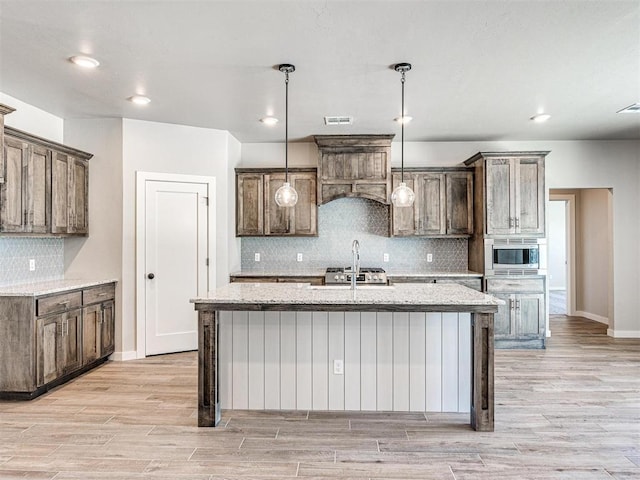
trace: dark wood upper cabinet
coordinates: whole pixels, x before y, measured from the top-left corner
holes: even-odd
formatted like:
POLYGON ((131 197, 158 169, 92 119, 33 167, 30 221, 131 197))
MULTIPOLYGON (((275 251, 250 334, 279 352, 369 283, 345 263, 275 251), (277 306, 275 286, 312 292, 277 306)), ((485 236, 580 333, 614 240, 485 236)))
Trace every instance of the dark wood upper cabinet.
MULTIPOLYGON (((0 224, 0 233, 5 235, 24 234, 43 236, 78 235, 88 235, 88 161, 93 155, 36 136, 10 127, 3 127, 0 131, 0 224)), ((0 104, 0 114, 4 111, 0 104)))
POLYGON ((285 181, 285 169, 277 168, 275 169, 236 169, 236 236, 317 236, 317 216, 316 189, 317 170, 313 168, 306 169, 302 168, 289 169, 289 181, 298 193, 298 203, 293 207, 279 207, 275 201, 275 193, 285 181))
MULTIPOLYGON (((453 237, 468 236, 473 233, 473 173, 465 169, 428 169, 413 168, 405 169, 404 178, 405 183, 414 190, 415 198, 414 205, 410 207, 396 207, 392 205, 390 219, 392 236, 414 236, 453 237)), ((394 169, 393 178, 393 188, 400 184, 401 178, 400 172, 394 169)))

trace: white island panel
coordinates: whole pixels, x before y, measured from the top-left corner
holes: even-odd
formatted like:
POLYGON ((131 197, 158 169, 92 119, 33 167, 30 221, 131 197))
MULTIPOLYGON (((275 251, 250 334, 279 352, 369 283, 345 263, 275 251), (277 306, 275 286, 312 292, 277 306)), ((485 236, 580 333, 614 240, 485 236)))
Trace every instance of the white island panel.
POLYGON ((222 409, 345 410, 454 412, 470 412, 470 317, 469 313, 317 312, 222 312, 220 330, 233 332, 231 343, 221 337, 220 348, 221 383, 227 391, 221 397, 222 409), (344 360, 344 375, 334 374, 333 360, 344 360), (224 372, 231 373, 232 379, 226 378, 224 372))

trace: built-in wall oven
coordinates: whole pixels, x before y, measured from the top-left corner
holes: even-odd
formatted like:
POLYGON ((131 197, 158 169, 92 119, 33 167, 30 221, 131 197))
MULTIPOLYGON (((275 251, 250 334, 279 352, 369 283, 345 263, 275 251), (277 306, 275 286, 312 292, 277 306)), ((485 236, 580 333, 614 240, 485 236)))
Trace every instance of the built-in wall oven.
POLYGON ((542 238, 538 239, 534 238, 505 238, 503 239, 493 238, 484 240, 485 256, 485 275, 542 275, 546 274, 547 264, 547 250, 546 239, 542 238))

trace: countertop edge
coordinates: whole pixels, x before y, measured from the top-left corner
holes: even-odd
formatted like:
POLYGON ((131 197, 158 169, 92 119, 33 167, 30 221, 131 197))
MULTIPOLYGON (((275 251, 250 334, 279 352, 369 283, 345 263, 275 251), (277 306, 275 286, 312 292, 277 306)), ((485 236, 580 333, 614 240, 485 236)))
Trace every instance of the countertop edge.
POLYGON ((29 284, 23 284, 0 287, 0 297, 35 296, 41 296, 59 293, 65 291, 74 290, 118 282, 118 279, 64 279, 41 282, 29 284))

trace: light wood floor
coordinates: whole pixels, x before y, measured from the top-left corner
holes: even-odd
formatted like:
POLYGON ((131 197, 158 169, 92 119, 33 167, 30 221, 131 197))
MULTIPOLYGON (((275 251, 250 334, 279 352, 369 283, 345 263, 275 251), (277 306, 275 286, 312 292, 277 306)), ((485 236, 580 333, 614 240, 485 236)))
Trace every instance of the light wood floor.
POLYGON ((494 433, 471 432, 467 415, 453 414, 289 412, 224 411, 224 428, 196 428, 196 353, 175 354, 122 363, 111 362, 32 402, 0 402, 0 479, 163 479, 168 480, 209 479, 285 479, 295 477, 311 479, 568 479, 640 479, 640 341, 608 338, 602 325, 584 319, 552 316, 552 336, 545 351, 496 351, 496 428, 494 433))

